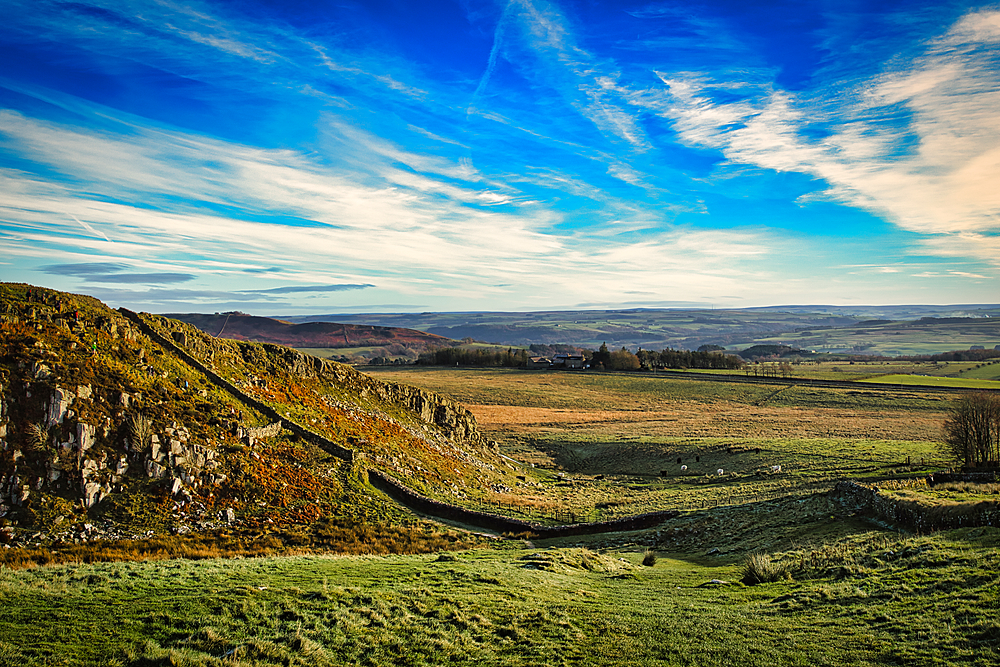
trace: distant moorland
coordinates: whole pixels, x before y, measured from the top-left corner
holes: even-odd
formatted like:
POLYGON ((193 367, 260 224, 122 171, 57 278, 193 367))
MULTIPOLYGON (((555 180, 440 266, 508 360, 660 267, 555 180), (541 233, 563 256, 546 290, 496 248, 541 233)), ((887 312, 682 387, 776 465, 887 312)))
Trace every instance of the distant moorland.
POLYGON ((640 309, 501 313, 349 314, 282 318, 290 322, 334 321, 339 323, 411 328, 454 339, 469 339, 502 345, 567 344, 595 349, 605 342, 610 347, 696 349, 703 345, 718 345, 735 350, 758 344, 783 344, 819 352, 854 353, 890 356, 931 354, 978 345, 990 348, 1000 344, 1000 305, 964 305, 960 306, 894 306, 864 307, 794 306, 763 309, 720 310, 672 310, 640 309))

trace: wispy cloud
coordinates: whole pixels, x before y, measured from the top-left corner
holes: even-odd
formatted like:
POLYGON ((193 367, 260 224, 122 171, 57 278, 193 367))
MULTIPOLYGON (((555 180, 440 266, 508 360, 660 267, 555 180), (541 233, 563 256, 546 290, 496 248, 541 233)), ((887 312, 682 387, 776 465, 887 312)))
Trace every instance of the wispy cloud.
POLYGON ((616 80, 618 74, 613 62, 596 57, 578 44, 573 28, 558 6, 545 0, 511 0, 505 10, 505 17, 509 14, 517 29, 504 31, 526 52, 523 56, 508 54, 524 76, 550 88, 573 109, 607 137, 625 141, 632 148, 646 150, 651 145, 642 128, 619 95, 616 80))
POLYGON ((291 286, 275 288, 254 290, 241 290, 240 293, 277 294, 303 293, 310 292, 339 292, 355 290, 360 290, 375 287, 373 284, 340 284, 336 285, 291 286))
MULTIPOLYGON (((925 271, 903 260, 928 261, 943 284, 983 282, 1000 259, 996 221, 1000 202, 998 11, 976 11, 882 64, 878 75, 833 77, 800 90, 781 89, 777 68, 710 6, 657 3, 604 13, 626 28, 585 23, 593 7, 546 0, 511 0, 479 13, 461 2, 480 37, 463 44, 460 63, 427 60, 397 43, 332 6, 329 26, 271 19, 272 5, 251 16, 238 5, 153 0, 58 2, 13 5, 0 37, 14 45, 70 46, 65 62, 77 62, 111 92, 84 94, 26 74, 1 80, 12 108, 0 110, 0 238, 12 270, 101 290, 110 298, 217 304, 280 304, 287 295, 350 310, 370 300, 421 305, 496 303, 522 307, 643 299, 658 303, 691 298, 781 302, 782 295, 866 293, 891 302, 902 277, 925 271), (822 230, 780 223, 794 203, 810 211, 832 204, 869 211, 897 225, 891 243, 831 244, 809 238, 822 230), (766 172, 805 174, 779 194, 753 180, 766 172), (852 271, 852 261, 879 267, 852 271), (184 282, 189 290, 156 287, 184 282)), ((833 61, 815 70, 825 75, 839 71, 833 61)))
MULTIPOLYGON (((767 81, 720 82, 700 74, 660 74, 664 89, 633 92, 632 103, 670 119, 684 142, 719 149, 731 162, 752 164, 779 171, 800 171, 825 180, 830 187, 801 201, 833 200, 873 211, 908 231, 942 236, 922 244, 925 250, 950 254, 948 247, 967 249, 972 234, 985 250, 994 244, 981 234, 996 230, 1000 203, 1000 188, 995 187, 1000 165, 1000 70, 996 51, 1000 41, 1000 12, 982 11, 969 14, 939 38, 928 42, 919 57, 897 63, 876 79, 853 84, 847 91, 830 88, 823 97, 806 97, 776 89, 767 81), (716 102, 712 92, 721 88, 740 89, 736 101, 716 102), (809 138, 807 128, 820 123, 829 129, 821 139, 809 138), (907 111, 901 122, 899 108, 907 111)), ((1000 264, 1000 255, 986 250, 975 254, 1000 264)))
POLYGON ((196 276, 182 273, 121 273, 127 267, 123 264, 105 263, 59 264, 42 267, 42 271, 51 275, 74 276, 82 279, 87 282, 106 283, 142 284, 170 284, 190 281, 196 276))

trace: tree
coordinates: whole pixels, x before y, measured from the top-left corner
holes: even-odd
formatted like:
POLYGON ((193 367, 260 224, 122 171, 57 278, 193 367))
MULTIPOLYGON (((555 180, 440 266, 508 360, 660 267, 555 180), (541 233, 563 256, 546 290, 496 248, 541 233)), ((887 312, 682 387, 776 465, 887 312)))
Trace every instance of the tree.
POLYGON ((605 342, 601 346, 598 351, 593 354, 592 360, 592 364, 595 368, 599 366, 602 367, 607 367, 611 359, 611 354, 605 342))
POLYGON ((640 367, 640 362, 637 356, 622 346, 622 349, 611 353, 609 361, 606 365, 608 369, 615 370, 638 370, 640 367))
POLYGON ((967 467, 977 467, 990 464, 996 465, 1000 458, 1000 396, 985 392, 967 393, 952 407, 944 424, 945 434, 945 454, 967 467))

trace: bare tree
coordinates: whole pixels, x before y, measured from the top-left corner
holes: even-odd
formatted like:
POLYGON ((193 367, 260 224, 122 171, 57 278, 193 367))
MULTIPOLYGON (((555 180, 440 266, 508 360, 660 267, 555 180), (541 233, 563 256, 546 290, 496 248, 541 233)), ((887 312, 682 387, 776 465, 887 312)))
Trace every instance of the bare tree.
POLYGON ((967 393, 952 407, 944 424, 945 434, 945 453, 968 467, 976 467, 1000 461, 1000 396, 985 392, 967 393))

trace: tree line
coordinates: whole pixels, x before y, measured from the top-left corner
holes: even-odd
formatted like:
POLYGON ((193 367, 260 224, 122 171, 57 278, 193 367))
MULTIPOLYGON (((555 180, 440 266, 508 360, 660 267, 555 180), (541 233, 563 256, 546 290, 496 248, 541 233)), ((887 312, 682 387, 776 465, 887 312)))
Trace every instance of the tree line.
POLYGON ((695 351, 683 350, 677 350, 668 348, 658 352, 640 349, 637 354, 642 366, 650 368, 670 368, 677 369, 684 368, 707 369, 739 369, 746 363, 742 358, 716 350, 695 351))
POLYGON ((968 469, 972 468, 991 467, 996 468, 1000 463, 1000 394, 982 391, 965 394, 953 405, 945 422, 945 453, 968 469))
MULTIPOLYGON (((668 349, 657 351, 639 349, 635 354, 625 347, 611 351, 605 343, 596 351, 561 345, 558 353, 581 354, 591 368, 603 370, 678 369, 684 368, 707 369, 740 369, 747 363, 741 358, 715 350, 695 351, 668 349)), ((420 353, 417 364, 430 365, 484 367, 527 367, 530 356, 536 356, 540 346, 532 346, 531 351, 536 354, 529 355, 529 351, 522 349, 495 347, 461 348, 455 347, 438 348, 420 353)))
POLYGON ((430 365, 488 367, 526 367, 528 362, 528 351, 521 349, 488 347, 468 348, 447 347, 432 350, 419 354, 417 364, 430 365))

